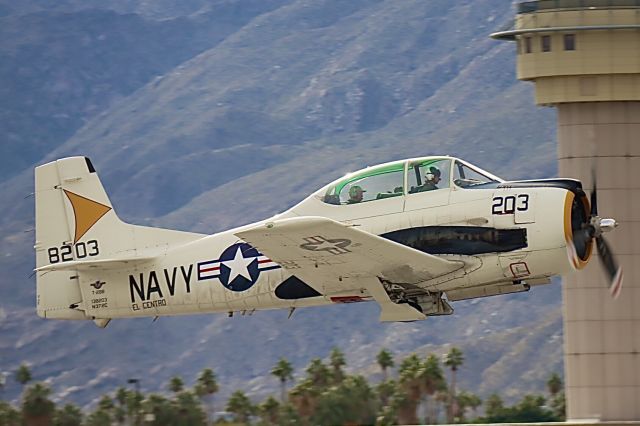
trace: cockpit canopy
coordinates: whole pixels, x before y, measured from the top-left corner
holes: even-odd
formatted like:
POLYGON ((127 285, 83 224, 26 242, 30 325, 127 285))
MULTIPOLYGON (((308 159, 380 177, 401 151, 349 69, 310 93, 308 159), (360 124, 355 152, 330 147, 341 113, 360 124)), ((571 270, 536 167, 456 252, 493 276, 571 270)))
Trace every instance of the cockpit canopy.
POLYGON ((453 187, 468 189, 481 187, 486 184, 502 182, 500 178, 473 166, 461 160, 449 157, 426 157, 418 159, 404 160, 371 167, 349 174, 320 190, 316 195, 325 203, 337 205, 357 204, 377 200, 430 191, 449 189, 453 187))

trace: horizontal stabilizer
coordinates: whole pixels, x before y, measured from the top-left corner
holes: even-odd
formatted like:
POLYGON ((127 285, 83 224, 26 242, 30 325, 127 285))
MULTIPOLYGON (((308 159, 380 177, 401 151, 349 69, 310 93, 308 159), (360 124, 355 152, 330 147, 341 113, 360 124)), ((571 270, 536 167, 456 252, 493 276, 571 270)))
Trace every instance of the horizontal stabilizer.
POLYGON ((147 262, 155 259, 155 255, 151 257, 138 257, 126 258, 102 259, 86 261, 71 261, 51 264, 41 267, 35 269, 36 272, 63 271, 76 271, 99 270, 119 268, 147 262))

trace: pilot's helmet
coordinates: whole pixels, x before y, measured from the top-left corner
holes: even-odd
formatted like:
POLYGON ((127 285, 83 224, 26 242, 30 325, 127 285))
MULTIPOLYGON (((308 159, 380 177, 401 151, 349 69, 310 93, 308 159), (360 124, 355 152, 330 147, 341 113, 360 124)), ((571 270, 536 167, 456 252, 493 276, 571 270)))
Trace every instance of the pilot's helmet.
POLYGON ((349 196, 352 198, 356 197, 358 193, 363 193, 367 191, 365 190, 363 190, 360 186, 356 185, 353 185, 349 190, 349 196))
POLYGON ((436 167, 434 166, 430 166, 425 176, 426 180, 429 181, 433 181, 436 177, 440 178, 441 174, 440 170, 436 167))

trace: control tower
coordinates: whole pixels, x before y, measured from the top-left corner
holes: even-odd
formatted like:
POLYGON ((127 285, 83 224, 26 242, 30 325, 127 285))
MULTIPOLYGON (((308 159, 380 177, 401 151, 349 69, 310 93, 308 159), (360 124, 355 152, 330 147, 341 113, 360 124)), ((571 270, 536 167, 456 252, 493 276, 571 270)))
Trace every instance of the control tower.
POLYGON ((621 226, 607 236, 624 271, 625 281, 620 297, 614 301, 609 295, 606 278, 597 261, 592 261, 584 270, 565 277, 563 286, 565 375, 568 420, 592 419, 606 421, 640 420, 640 0, 541 0, 518 3, 514 28, 491 35, 495 39, 515 41, 517 45, 517 78, 535 83, 535 97, 537 105, 557 107, 558 113, 558 142, 559 176, 581 179, 587 192, 592 188, 592 167, 597 173, 599 216, 615 218, 621 226))

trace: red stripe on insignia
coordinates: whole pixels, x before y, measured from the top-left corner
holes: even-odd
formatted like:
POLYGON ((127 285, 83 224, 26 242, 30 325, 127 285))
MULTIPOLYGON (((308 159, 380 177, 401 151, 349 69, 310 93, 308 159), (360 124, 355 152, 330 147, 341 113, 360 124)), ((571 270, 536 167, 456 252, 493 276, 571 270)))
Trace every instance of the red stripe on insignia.
POLYGON ((215 271, 220 269, 219 265, 218 267, 208 268, 204 269, 200 269, 200 272, 208 272, 215 271))
POLYGON ((264 263, 268 263, 273 261, 269 259, 264 259, 266 260, 259 260, 258 262, 259 264, 264 263))

